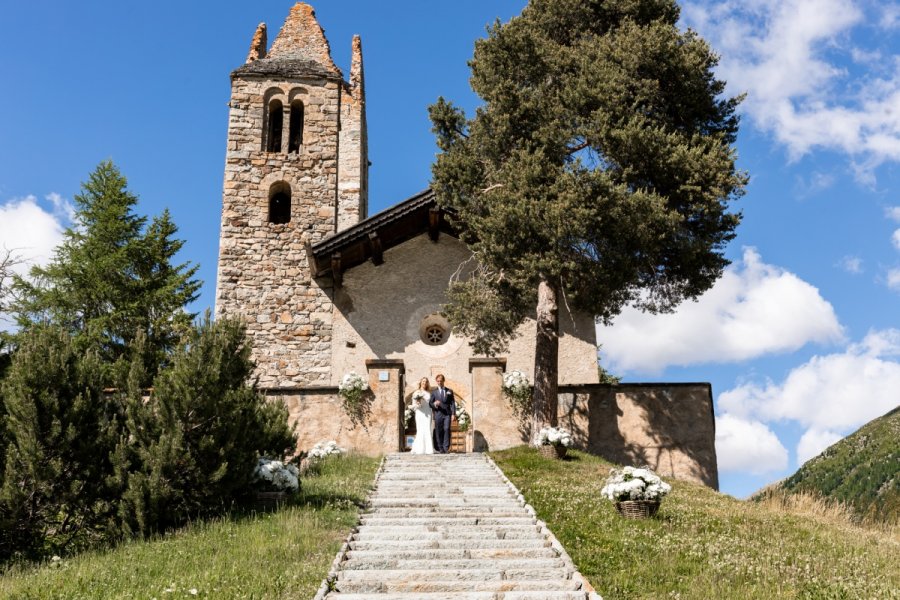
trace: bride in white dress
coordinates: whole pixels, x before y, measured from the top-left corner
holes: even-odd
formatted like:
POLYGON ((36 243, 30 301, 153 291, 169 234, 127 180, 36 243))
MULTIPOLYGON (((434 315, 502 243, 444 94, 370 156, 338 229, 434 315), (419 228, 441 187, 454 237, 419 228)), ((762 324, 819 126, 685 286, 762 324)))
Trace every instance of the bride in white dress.
POLYGON ((412 394, 412 405, 414 412, 416 427, 416 435, 411 450, 412 454, 434 454, 432 431, 433 424, 432 410, 429 405, 430 393, 429 381, 428 378, 422 378, 419 383, 418 389, 412 394))

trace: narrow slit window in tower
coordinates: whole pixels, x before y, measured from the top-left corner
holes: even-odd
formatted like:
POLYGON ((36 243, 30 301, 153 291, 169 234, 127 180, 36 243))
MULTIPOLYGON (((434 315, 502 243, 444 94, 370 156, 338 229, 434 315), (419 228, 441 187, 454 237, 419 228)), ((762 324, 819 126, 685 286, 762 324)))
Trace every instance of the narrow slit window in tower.
POLYGON ((273 185, 270 191, 269 204, 269 222, 275 224, 284 224, 290 222, 291 218, 291 190, 289 185, 283 182, 281 182, 273 185))
POLYGON ((266 148, 268 152, 281 152, 281 142, 283 127, 283 109, 281 101, 276 99, 269 104, 268 117, 267 139, 266 148))
POLYGON ((289 144, 288 153, 299 153, 303 141, 304 109, 303 103, 299 100, 294 100, 291 104, 290 111, 289 134, 289 144))

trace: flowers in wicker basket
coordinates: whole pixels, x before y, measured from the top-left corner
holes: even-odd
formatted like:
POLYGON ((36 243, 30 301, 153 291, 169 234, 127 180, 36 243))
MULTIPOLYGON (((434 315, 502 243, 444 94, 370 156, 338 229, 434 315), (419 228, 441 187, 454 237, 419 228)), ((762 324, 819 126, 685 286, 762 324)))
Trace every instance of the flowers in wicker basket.
POLYGON ((252 478, 253 483, 263 492, 298 492, 300 485, 298 468, 292 464, 285 464, 284 462, 263 457, 259 459, 252 478))
POLYGON ((571 447, 573 442, 571 435, 567 430, 561 428, 551 427, 545 427, 540 430, 538 438, 541 445, 546 445, 561 446, 567 448, 571 447))
POLYGON ((343 454, 346 452, 343 448, 339 447, 333 439, 328 441, 321 441, 314 445, 307 455, 310 461, 315 461, 322 460, 330 456, 338 456, 343 454))
POLYGON ((601 490, 601 495, 615 502, 644 500, 645 501, 658 502, 672 490, 671 486, 665 482, 648 467, 639 468, 627 466, 621 469, 612 469, 605 485, 601 490))

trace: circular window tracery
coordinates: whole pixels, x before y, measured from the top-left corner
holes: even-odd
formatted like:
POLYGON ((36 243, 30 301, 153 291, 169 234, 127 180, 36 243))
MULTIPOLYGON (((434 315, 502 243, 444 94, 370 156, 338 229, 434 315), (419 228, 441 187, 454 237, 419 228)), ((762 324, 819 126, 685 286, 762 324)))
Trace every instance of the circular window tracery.
POLYGON ((424 318, 420 326, 420 338, 426 344, 432 346, 437 346, 442 345, 449 340, 451 329, 449 323, 444 317, 439 314, 432 314, 424 318))

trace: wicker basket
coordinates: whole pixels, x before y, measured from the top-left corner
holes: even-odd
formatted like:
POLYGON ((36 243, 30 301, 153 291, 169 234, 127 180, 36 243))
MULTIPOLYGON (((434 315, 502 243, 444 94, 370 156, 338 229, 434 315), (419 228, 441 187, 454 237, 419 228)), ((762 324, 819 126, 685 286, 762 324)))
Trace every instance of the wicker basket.
POLYGON ((567 453, 567 447, 560 445, 543 445, 539 446, 539 451, 544 457, 552 459, 561 459, 565 457, 567 453))
POLYGON ((287 493, 282 491, 276 492, 257 492, 255 495, 255 509, 262 511, 268 511, 275 510, 287 500, 287 493))
POLYGON ((654 501, 648 500, 631 500, 616 502, 615 507, 619 514, 625 518, 632 519, 639 519, 648 518, 654 516, 658 511, 660 504, 658 500, 654 501))

